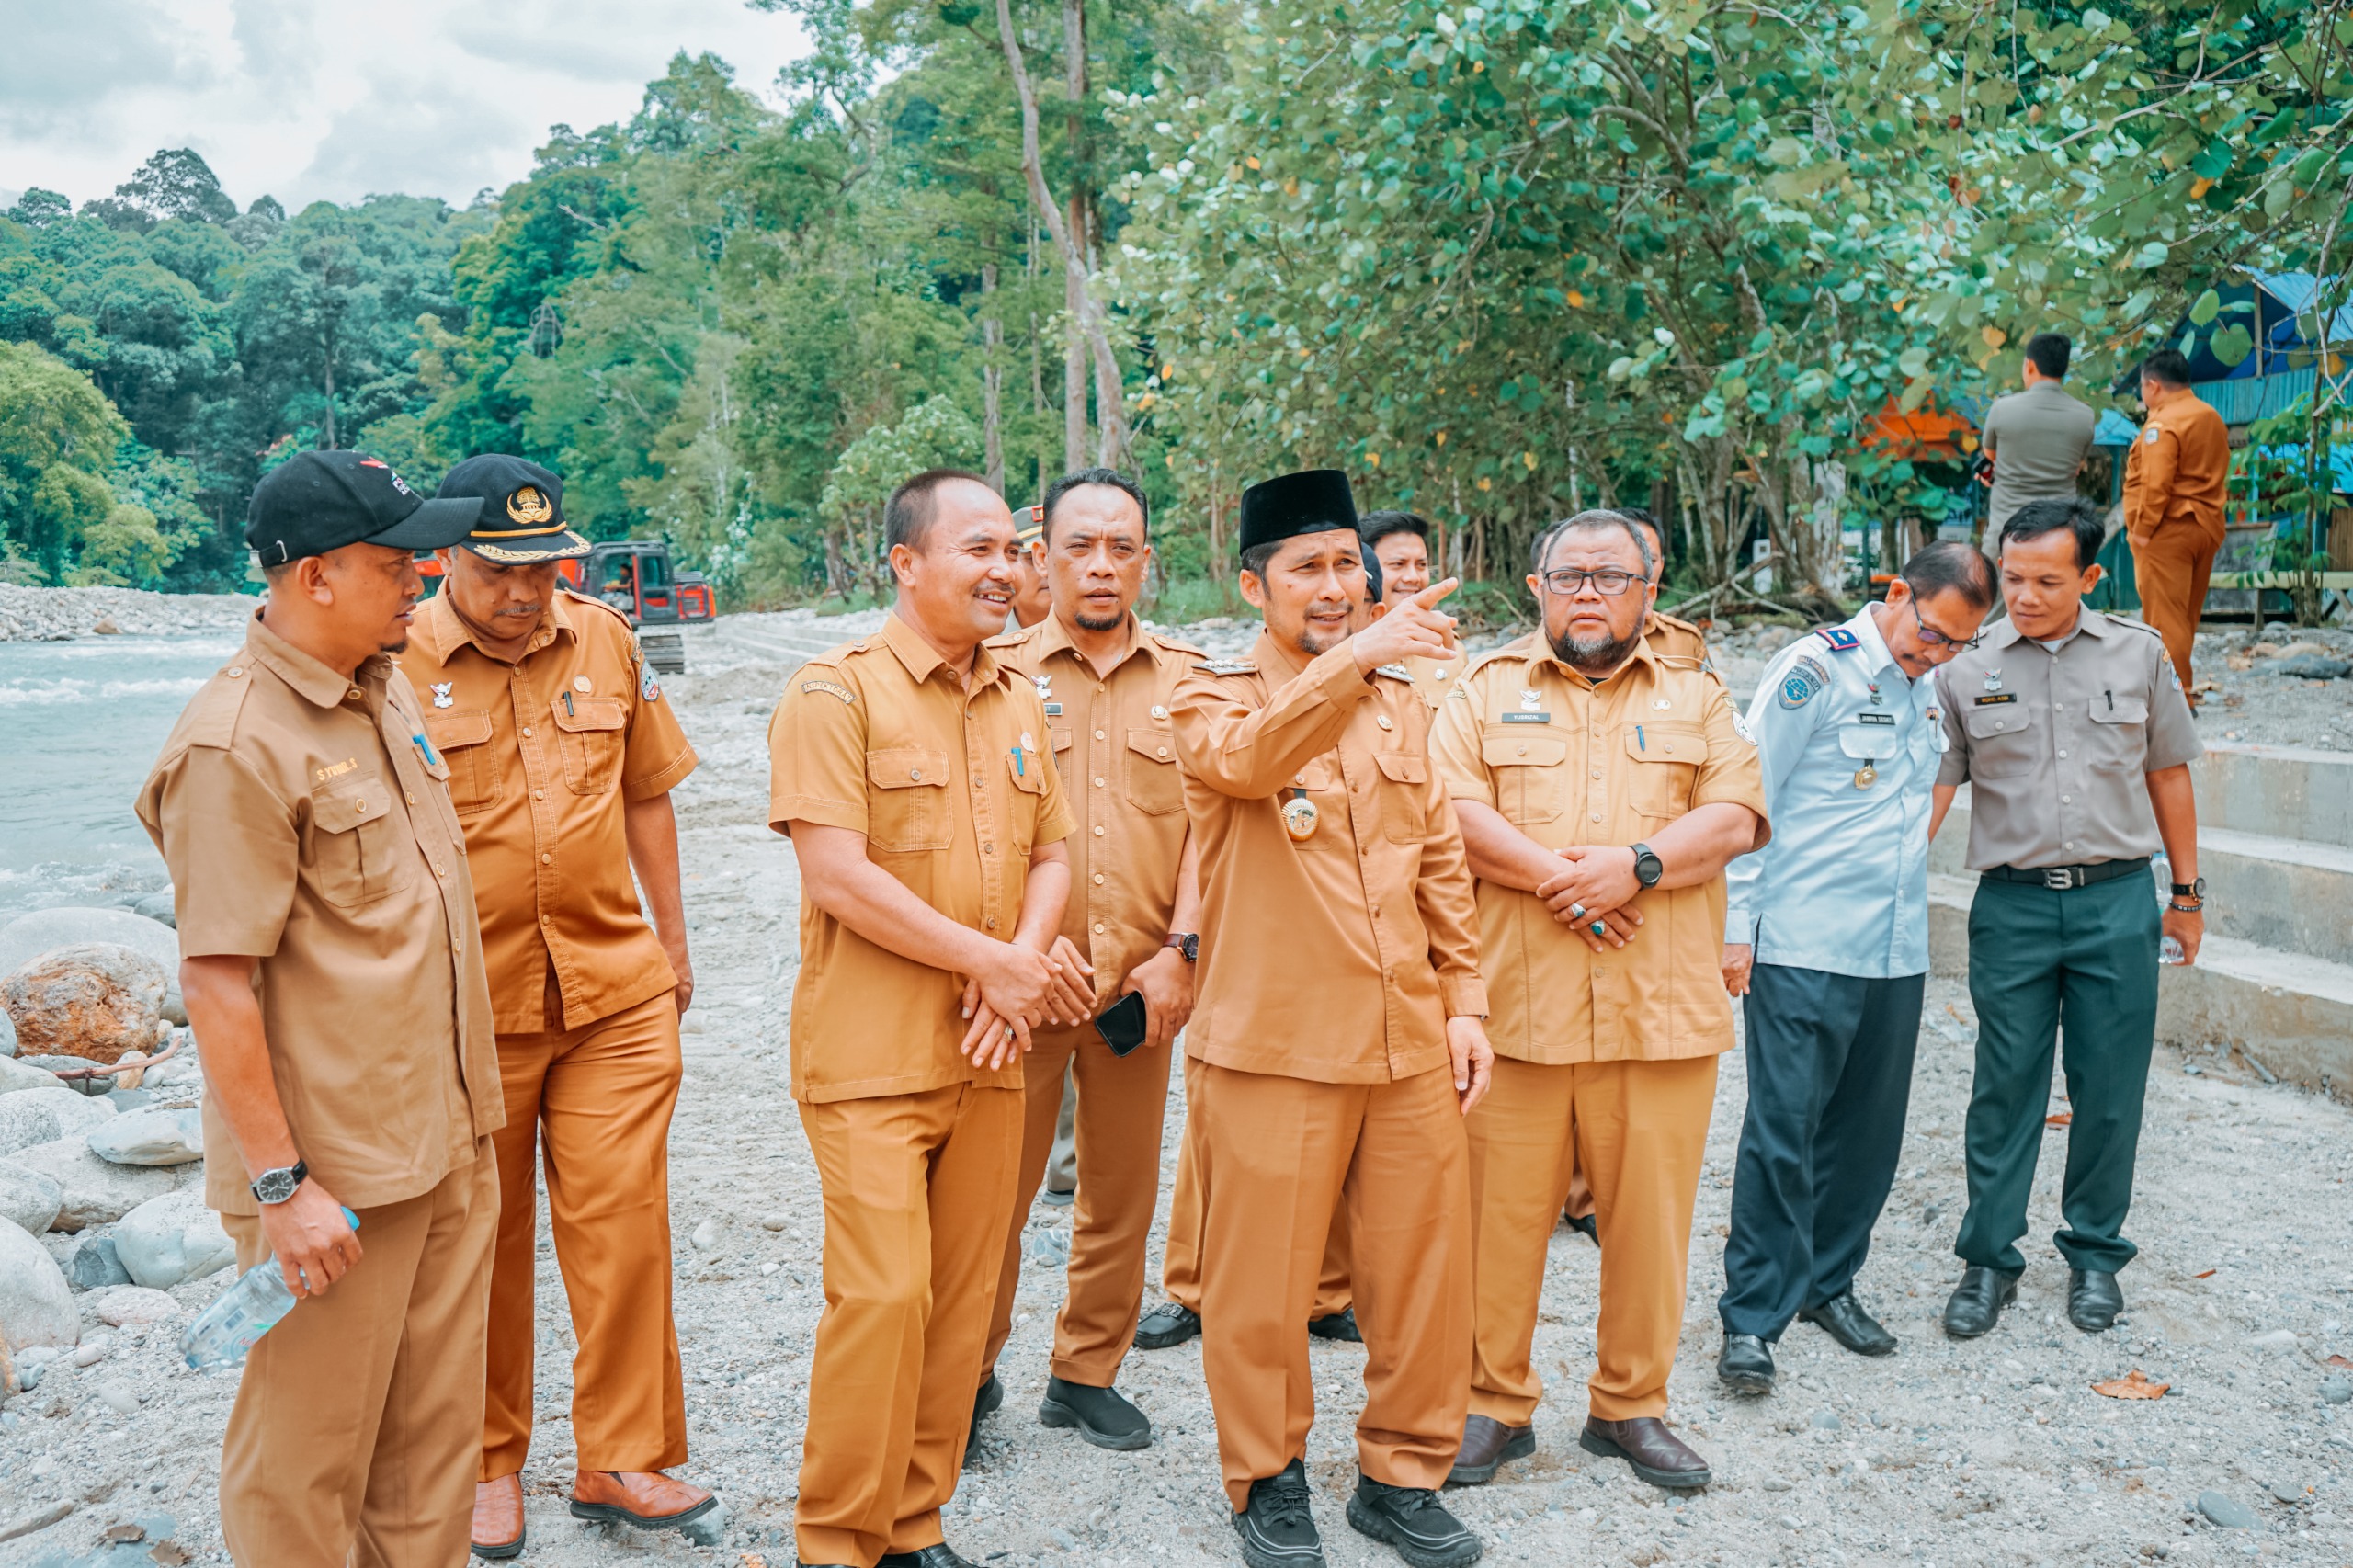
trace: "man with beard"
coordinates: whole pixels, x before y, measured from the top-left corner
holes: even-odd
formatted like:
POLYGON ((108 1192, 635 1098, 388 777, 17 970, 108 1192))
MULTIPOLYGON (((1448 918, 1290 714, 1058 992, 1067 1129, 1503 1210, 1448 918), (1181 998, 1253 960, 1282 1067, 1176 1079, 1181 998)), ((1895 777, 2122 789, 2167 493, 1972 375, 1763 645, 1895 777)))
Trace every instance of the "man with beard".
POLYGON ((1616 512, 1584 511, 1539 539, 1529 585, 1542 609, 1542 639, 1477 661, 1439 710, 1431 743, 1433 763, 1450 791, 1478 884, 1482 942, 1492 985, 1496 1092, 1469 1118, 1477 1316, 1471 1404, 1453 1480, 1482 1483, 1503 1462, 1536 1451, 1532 1417, 1543 1390, 1530 1359, 1550 1235, 1567 1193, 1572 1157, 1591 1184, 1602 1241, 1597 1357, 1581 1445, 1592 1453, 1626 1458, 1641 1479, 1671 1489, 1705 1485, 1707 1464, 1665 1429, 1666 1387, 1681 1327, 1691 1217, 1721 1053, 1734 1043, 1731 1007, 1718 974, 1727 862, 1767 839, 1758 756, 1721 683, 1659 653, 1643 639, 1651 557, 1634 526, 1616 512))

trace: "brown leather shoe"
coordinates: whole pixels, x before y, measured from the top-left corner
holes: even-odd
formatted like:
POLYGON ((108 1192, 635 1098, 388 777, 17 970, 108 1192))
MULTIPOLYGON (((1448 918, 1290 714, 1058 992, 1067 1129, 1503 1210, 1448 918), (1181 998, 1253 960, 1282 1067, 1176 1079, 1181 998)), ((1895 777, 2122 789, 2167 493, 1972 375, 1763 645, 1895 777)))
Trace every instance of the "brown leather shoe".
POLYGON ((1585 1450, 1600 1456, 1624 1458, 1639 1478, 1655 1486, 1674 1490, 1695 1489, 1708 1485, 1711 1476, 1706 1461, 1672 1434, 1659 1418, 1641 1417, 1621 1421, 1606 1421, 1589 1416, 1578 1441, 1585 1450))
POLYGON ((518 1556, 524 1550, 526 1533, 522 1490, 518 1474, 512 1474, 477 1483, 472 1523, 472 1554, 483 1560, 506 1560, 518 1556))
POLYGON ((1491 1479, 1503 1462, 1531 1456, 1537 1449, 1532 1426, 1513 1426, 1474 1413, 1466 1417, 1462 1443, 1448 1480, 1450 1484, 1479 1484, 1491 1479))
POLYGON ((626 1523, 642 1529, 676 1528, 701 1517, 716 1506, 716 1499, 709 1491, 657 1472, 612 1472, 583 1471, 576 1474, 569 1511, 577 1517, 626 1523))

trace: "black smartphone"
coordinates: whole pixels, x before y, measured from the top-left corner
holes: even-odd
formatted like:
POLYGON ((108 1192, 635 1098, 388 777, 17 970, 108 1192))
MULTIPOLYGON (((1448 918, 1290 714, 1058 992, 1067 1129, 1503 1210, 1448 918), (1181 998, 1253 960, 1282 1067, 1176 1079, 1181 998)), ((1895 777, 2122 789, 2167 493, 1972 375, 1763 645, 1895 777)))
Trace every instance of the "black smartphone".
POLYGON ((1149 1024, 1146 1006, 1142 992, 1131 992, 1122 996, 1094 1020, 1097 1031, 1115 1056, 1123 1058, 1142 1046, 1147 1038, 1149 1024))

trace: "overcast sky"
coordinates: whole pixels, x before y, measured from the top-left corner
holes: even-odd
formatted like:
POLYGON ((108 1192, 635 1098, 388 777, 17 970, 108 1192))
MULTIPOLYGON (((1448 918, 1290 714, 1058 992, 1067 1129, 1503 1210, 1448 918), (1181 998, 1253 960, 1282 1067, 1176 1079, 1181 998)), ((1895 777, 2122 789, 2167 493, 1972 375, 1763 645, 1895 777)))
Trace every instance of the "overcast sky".
POLYGON ((551 123, 585 129, 630 116, 675 51, 712 51, 735 67, 737 83, 768 96, 779 66, 802 51, 794 18, 750 10, 739 0, 0 0, 0 201, 33 185, 62 191, 78 204, 110 192, 157 148, 190 146, 207 159, 241 209, 266 192, 292 210, 321 198, 346 203, 375 191, 439 196, 458 204, 521 177, 551 123))

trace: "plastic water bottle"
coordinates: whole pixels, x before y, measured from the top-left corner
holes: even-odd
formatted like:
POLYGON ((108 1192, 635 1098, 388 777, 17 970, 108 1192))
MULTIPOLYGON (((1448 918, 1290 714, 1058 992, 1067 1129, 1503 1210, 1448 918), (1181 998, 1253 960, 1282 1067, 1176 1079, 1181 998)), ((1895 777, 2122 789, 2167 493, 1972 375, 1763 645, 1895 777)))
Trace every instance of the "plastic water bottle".
MULTIPOLYGON (((242 1365, 254 1344, 299 1303, 273 1256, 248 1270, 197 1319, 183 1335, 181 1347, 187 1366, 197 1371, 217 1371, 242 1365)), ((340 1210, 356 1232, 360 1221, 349 1208, 340 1210)))
POLYGON ((2161 937, 2159 959, 2161 966, 2179 966, 2185 961, 2185 950, 2179 939, 2168 934, 2161 937))

